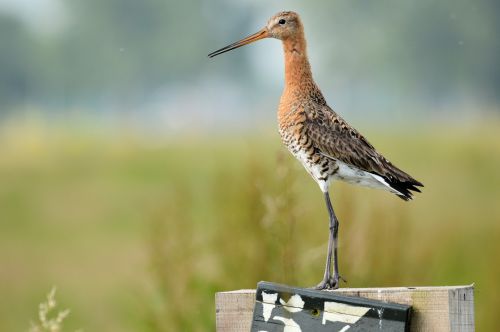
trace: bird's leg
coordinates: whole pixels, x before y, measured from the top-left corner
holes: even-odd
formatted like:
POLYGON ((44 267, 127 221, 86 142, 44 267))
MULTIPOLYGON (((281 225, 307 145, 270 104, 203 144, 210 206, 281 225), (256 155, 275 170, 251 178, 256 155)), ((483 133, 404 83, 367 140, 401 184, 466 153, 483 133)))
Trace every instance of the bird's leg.
POLYGON ((325 266, 325 270, 323 279, 315 288, 318 290, 328 289, 332 287, 329 285, 332 273, 331 263, 332 261, 332 253, 334 238, 333 233, 332 222, 330 218, 330 226, 329 237, 328 246, 327 257, 325 266))
POLYGON ((337 289, 339 286, 339 279, 341 279, 338 270, 338 258, 337 254, 338 242, 338 233, 339 223, 337 217, 336 218, 330 199, 328 191, 324 192, 325 202, 326 203, 329 215, 329 238, 327 258, 325 269, 324 277, 322 281, 316 287, 316 289, 337 289), (332 269, 331 265, 332 261, 332 251, 333 253, 333 277, 332 274, 332 269))

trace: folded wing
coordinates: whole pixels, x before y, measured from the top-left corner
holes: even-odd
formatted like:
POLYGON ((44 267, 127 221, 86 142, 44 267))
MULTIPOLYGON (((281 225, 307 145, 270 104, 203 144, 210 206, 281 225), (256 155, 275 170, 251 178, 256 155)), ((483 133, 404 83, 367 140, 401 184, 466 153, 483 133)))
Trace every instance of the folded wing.
POLYGON ((408 174, 395 166, 383 156, 377 152, 373 146, 355 129, 333 111, 333 110, 326 105, 306 113, 309 114, 304 124, 304 129, 307 135, 312 139, 314 147, 322 154, 330 158, 337 160, 361 170, 377 175, 383 178, 388 185, 397 192, 399 197, 405 200, 412 199, 412 191, 416 192, 420 192, 419 187, 423 187, 423 184, 416 180, 408 174))

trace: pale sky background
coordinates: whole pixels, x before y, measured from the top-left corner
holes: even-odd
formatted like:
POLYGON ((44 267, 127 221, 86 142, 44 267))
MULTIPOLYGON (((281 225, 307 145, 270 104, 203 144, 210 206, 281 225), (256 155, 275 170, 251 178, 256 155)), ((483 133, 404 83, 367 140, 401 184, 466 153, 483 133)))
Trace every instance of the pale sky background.
POLYGON ((63 30, 68 19, 68 13, 62 1, 58 0, 0 0, 0 11, 16 16, 20 19, 36 33, 58 33, 62 28, 63 30))
MULTIPOLYGON (((499 113, 499 97, 494 87, 488 88, 489 81, 500 86, 498 61, 492 60, 500 49, 496 20, 497 6, 489 0, 436 2, 388 1, 377 3, 366 1, 320 1, 314 4, 288 0, 286 8, 281 1, 217 1, 163 2, 152 0, 145 2, 124 1, 94 2, 47 0, 0 0, 0 14, 13 17, 27 27, 37 42, 50 66, 41 64, 44 72, 37 84, 14 70, 9 75, 20 78, 28 88, 23 92, 21 100, 15 99, 3 108, 10 117, 25 109, 45 115, 96 117, 102 125, 124 123, 143 126, 152 131, 222 128, 238 130, 264 123, 275 128, 275 113, 283 85, 283 58, 280 41, 266 40, 211 59, 205 56, 210 52, 260 29, 271 15, 282 10, 294 10, 300 12, 305 25, 313 74, 331 106, 348 120, 354 120, 360 123, 408 123, 427 120, 429 116, 442 121, 460 121, 499 113), (156 18, 150 12, 154 6, 161 6, 156 18), (84 16, 83 8, 89 10, 90 16, 84 16), (48 93, 44 86, 53 88, 48 93), (53 85, 44 84, 48 79, 53 85)), ((8 61, 5 68, 0 67, 0 73, 13 67, 8 61)))

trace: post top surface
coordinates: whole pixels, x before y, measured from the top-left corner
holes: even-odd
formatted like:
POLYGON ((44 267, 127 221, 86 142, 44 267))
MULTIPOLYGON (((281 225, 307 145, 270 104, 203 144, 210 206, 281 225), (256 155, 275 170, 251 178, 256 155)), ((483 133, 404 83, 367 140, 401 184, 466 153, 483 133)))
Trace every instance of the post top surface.
MULTIPOLYGON (((324 290, 328 292, 347 293, 359 292, 366 293, 385 293, 408 292, 434 292, 456 290, 465 289, 469 289, 474 288, 474 283, 469 285, 442 286, 401 287, 384 287, 376 288, 378 287, 370 288, 343 288, 335 290, 324 290)), ((242 294, 255 294, 256 290, 254 289, 240 289, 242 290, 222 291, 216 294, 229 294, 233 293, 242 294)))

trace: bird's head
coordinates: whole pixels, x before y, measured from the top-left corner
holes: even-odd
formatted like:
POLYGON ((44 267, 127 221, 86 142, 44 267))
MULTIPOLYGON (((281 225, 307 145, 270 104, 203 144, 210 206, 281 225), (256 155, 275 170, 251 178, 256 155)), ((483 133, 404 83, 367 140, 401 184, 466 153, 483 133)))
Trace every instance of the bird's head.
POLYGON ((269 35, 267 36, 281 40, 285 40, 289 38, 293 38, 302 32, 303 28, 298 14, 294 12, 290 11, 284 11, 286 12, 281 12, 271 17, 268 22, 265 28, 269 35))
POLYGON ((211 57, 221 54, 240 47, 264 38, 274 38, 282 40, 293 38, 303 33, 303 28, 298 14, 291 11, 284 11, 272 16, 267 23, 266 26, 256 33, 220 49, 209 54, 208 56, 211 57))

